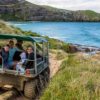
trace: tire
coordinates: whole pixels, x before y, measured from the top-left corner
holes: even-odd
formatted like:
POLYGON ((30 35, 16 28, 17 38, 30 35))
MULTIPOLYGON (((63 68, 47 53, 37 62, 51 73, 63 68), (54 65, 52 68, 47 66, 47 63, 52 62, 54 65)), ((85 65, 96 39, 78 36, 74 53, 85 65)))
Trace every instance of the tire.
POLYGON ((45 71, 44 74, 44 76, 46 84, 49 82, 50 78, 48 71, 45 71))
POLYGON ((50 68, 48 66, 47 70, 49 77, 50 75, 50 68))
POLYGON ((36 79, 25 83, 24 92, 25 97, 32 99, 36 97, 36 85, 37 87, 36 83, 37 85, 37 80, 36 79))
POLYGON ((44 76, 41 74, 39 76, 39 82, 41 90, 43 90, 45 86, 44 76))
POLYGON ((50 80, 50 70, 49 66, 46 70, 46 73, 45 73, 47 77, 46 78, 48 83, 50 80))

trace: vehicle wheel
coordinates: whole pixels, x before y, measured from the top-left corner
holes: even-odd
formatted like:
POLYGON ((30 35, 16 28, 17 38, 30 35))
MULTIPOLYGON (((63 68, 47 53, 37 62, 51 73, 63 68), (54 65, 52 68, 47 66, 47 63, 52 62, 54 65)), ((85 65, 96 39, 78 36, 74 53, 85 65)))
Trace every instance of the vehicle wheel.
POLYGON ((47 70, 49 77, 50 75, 50 68, 48 66, 47 70))
POLYGON ((36 79, 25 83, 24 91, 24 95, 28 98, 32 99, 36 97, 36 85, 37 87, 36 83, 37 85, 37 80, 36 79))
POLYGON ((39 82, 41 90, 44 89, 45 85, 45 82, 44 77, 41 73, 39 76, 39 82))
POLYGON ((49 82, 50 76, 47 70, 46 72, 45 70, 44 74, 45 82, 48 83, 49 82))
POLYGON ((46 71, 47 76, 47 80, 49 83, 50 77, 50 68, 48 67, 46 71))

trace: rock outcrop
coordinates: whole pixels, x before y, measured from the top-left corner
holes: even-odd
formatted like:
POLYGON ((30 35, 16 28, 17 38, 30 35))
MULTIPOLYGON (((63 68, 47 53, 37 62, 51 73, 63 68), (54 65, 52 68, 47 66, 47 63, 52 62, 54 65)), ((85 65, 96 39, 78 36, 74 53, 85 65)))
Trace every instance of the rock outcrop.
POLYGON ((24 0, 0 0, 0 19, 7 20, 13 20, 30 21, 28 20, 33 21, 100 21, 100 14, 93 11, 88 10, 84 11, 72 11, 61 9, 59 9, 47 6, 42 6, 30 3, 24 0))

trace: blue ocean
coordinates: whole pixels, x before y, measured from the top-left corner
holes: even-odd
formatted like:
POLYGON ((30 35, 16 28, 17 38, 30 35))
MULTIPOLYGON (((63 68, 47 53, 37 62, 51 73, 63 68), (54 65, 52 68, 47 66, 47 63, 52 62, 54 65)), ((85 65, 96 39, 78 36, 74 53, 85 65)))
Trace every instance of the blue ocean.
POLYGON ((32 22, 9 22, 10 24, 20 28, 26 31, 30 31, 38 33, 44 36, 49 36, 49 37, 58 39, 69 43, 78 44, 90 46, 93 46, 100 47, 100 22, 37 22, 39 21, 35 22, 34 21, 32 22))

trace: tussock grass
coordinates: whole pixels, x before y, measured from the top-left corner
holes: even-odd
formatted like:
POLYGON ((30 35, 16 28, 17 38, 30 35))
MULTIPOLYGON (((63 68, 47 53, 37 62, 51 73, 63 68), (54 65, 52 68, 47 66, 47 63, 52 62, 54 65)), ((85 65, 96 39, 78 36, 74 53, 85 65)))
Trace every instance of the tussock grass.
POLYGON ((76 54, 69 54, 68 60, 67 58, 62 64, 59 72, 54 77, 51 81, 50 84, 43 94, 43 97, 42 95, 41 100, 100 100, 100 63, 97 61, 92 62, 92 58, 86 59, 82 57, 80 57, 76 54))
POLYGON ((56 55, 57 60, 62 60, 66 58, 67 58, 68 54, 65 52, 61 50, 60 50, 58 51, 57 52, 57 57, 56 55))
POLYGON ((60 49, 51 49, 50 48, 49 53, 54 54, 57 56, 55 58, 58 60, 62 60, 68 57, 68 53, 67 53, 64 51, 60 49))
POLYGON ((13 27, 6 24, 8 23, 5 22, 0 20, 0 34, 20 34, 21 35, 22 34, 21 31, 16 28, 13 27))

